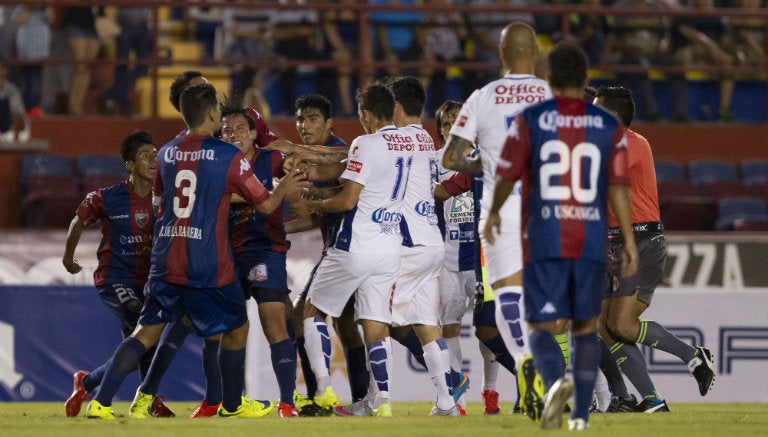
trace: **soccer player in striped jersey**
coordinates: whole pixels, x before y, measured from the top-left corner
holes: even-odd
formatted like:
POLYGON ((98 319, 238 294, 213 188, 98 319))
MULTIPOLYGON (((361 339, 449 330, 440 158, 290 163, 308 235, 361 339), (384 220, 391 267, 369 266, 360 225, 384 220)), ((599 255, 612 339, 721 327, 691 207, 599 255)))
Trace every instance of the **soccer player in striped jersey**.
POLYGON ((584 101, 581 90, 586 86, 588 61, 583 51, 573 44, 559 43, 548 56, 549 75, 548 81, 556 97, 526 109, 515 118, 503 147, 497 170, 499 177, 483 235, 492 243, 501 224, 509 218, 499 212, 518 181, 522 181, 522 236, 524 260, 523 279, 526 307, 525 315, 531 329, 529 339, 535 365, 548 390, 541 418, 541 429, 557 429, 561 427, 563 410, 567 400, 575 393, 575 404, 569 422, 569 430, 583 430, 588 426, 589 412, 600 356, 597 335, 597 318, 600 313, 603 283, 606 273, 607 201, 611 202, 625 243, 621 250, 623 276, 633 276, 637 270, 638 257, 631 225, 627 164, 627 142, 621 122, 606 110, 584 101), (571 330, 575 347, 572 360, 574 381, 566 380, 562 353, 554 337, 562 319, 571 320, 571 330))
MULTIPOLYGON (((244 156, 235 146, 211 137, 220 125, 221 113, 215 89, 207 83, 187 87, 181 94, 181 111, 188 128, 187 134, 176 138, 162 147, 158 154, 158 175, 154 178, 153 202, 159 211, 156 225, 149 278, 145 291, 146 301, 136 329, 115 351, 98 392, 86 409, 86 416, 92 418, 115 419, 111 405, 112 399, 128 373, 147 349, 157 343, 166 324, 181 319, 185 321, 202 337, 223 333, 219 355, 222 373, 223 399, 217 414, 222 417, 261 417, 269 413, 275 405, 268 401, 256 401, 243 396, 245 349, 248 327, 244 296, 235 277, 230 241, 227 237, 227 217, 231 196, 236 193, 263 213, 268 213, 280 206, 285 195, 300 188, 303 176, 296 172, 283 178, 271 195, 257 180, 244 156)), ((148 399, 139 392, 133 402, 137 409, 142 410, 148 399)))
MULTIPOLYGON (((68 230, 65 251, 62 262, 68 272, 74 274, 83 270, 73 256, 83 230, 88 227, 100 222, 102 238, 97 254, 99 264, 94 274, 94 283, 103 302, 120 320, 124 339, 135 329, 144 300, 143 289, 149 272, 151 247, 154 233, 155 216, 152 207, 151 187, 157 166, 156 151, 151 135, 145 131, 138 131, 125 137, 120 147, 120 154, 128 174, 127 180, 89 193, 78 208, 68 230)), ((100 384, 107 366, 103 365, 91 372, 80 370, 74 374, 73 392, 65 404, 66 415, 71 418, 77 416, 86 397, 100 384)), ((154 351, 152 347, 139 360, 139 372, 142 380, 149 369, 154 351)), ((173 412, 164 406, 160 398, 155 397, 151 409, 153 415, 172 416, 173 412)))

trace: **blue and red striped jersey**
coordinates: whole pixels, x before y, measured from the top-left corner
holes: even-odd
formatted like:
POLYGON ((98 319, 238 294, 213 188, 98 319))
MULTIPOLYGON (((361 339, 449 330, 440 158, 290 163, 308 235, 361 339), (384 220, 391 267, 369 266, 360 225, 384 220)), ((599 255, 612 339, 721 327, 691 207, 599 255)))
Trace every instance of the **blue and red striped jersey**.
POLYGON ((509 130, 496 173, 506 180, 523 180, 522 205, 522 237, 525 263, 549 259, 585 259, 605 263, 607 231, 607 188, 609 184, 628 185, 627 168, 627 142, 621 122, 607 111, 581 99, 557 97, 528 108, 518 115, 509 130))
POLYGON ((94 285, 98 287, 114 283, 130 283, 142 286, 147 281, 150 265, 150 258, 155 220, 152 207, 152 195, 140 196, 133 191, 126 180, 109 187, 99 189, 88 194, 76 211, 77 216, 82 220, 85 226, 90 226, 100 220, 102 239, 97 250, 98 267, 94 273, 94 285))
POLYGON ((158 151, 158 170, 153 185, 154 202, 159 209, 155 231, 155 243, 152 248, 150 277, 168 282, 199 288, 216 288, 235 281, 233 257, 228 232, 228 216, 232 192, 238 194, 251 204, 258 204, 269 198, 269 193, 257 180, 248 161, 236 146, 212 137, 188 134, 171 140, 158 151))
MULTIPOLYGON (((282 206, 276 209, 271 213, 267 215, 260 213, 247 203, 233 203, 230 208, 229 221, 230 237, 233 253, 256 252, 265 249, 277 252, 286 252, 289 247, 284 229, 285 201, 282 206)), ((250 164, 257 179, 268 191, 273 189, 273 178, 281 178, 284 174, 282 170, 283 154, 277 151, 256 149, 250 164)))

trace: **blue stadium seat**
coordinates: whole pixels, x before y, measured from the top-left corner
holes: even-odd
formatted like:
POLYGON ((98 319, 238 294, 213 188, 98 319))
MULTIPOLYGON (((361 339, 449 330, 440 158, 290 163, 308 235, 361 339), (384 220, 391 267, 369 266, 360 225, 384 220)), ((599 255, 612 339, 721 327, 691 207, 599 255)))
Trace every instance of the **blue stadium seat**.
POLYGON ((671 161, 655 161, 654 166, 656 175, 657 183, 668 182, 677 182, 685 180, 685 168, 682 163, 671 161))
POLYGON ((735 220, 757 221, 768 220, 768 206, 765 201, 756 198, 748 197, 738 197, 736 198, 724 198, 718 201, 718 217, 715 226, 717 230, 733 230, 735 220))
POLYGON ((741 179, 747 184, 751 185, 759 183, 768 182, 768 160, 753 159, 751 160, 743 160, 741 163, 741 179))
POLYGON ((688 172, 688 179, 693 183, 699 185, 703 185, 710 182, 721 181, 734 181, 738 180, 738 175, 737 166, 734 162, 719 160, 694 160, 689 162, 687 166, 688 172))
POLYGON ((128 176, 122 159, 116 156, 100 155, 82 155, 76 158, 76 163, 77 173, 79 177, 95 175, 115 175, 121 177, 128 176))

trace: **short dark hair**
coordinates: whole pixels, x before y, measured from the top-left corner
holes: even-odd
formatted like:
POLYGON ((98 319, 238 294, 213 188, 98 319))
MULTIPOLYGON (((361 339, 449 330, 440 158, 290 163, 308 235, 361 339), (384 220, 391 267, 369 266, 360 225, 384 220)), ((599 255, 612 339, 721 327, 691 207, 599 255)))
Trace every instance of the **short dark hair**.
POLYGON ((446 114, 456 112, 457 114, 463 105, 462 103, 457 101, 447 100, 436 109, 435 115, 437 127, 437 132, 438 138, 441 144, 445 144, 447 139, 443 137, 441 127, 446 114))
POLYGON ((391 90, 385 85, 379 83, 369 84, 366 88, 357 91, 356 98, 360 111, 366 110, 370 111, 375 118, 382 120, 392 120, 394 114, 395 98, 391 90))
POLYGON ((121 159, 125 162, 131 162, 135 161, 137 152, 140 147, 146 144, 155 145, 149 132, 145 131, 137 131, 125 137, 120 146, 120 153, 121 159))
POLYGON ((597 91, 594 87, 590 86, 588 86, 583 89, 583 94, 584 100, 590 103, 592 103, 594 100, 596 96, 597 91))
POLYGON ((295 103, 295 108, 294 112, 305 109, 312 108, 319 110, 323 117, 327 120, 333 117, 332 104, 330 100, 324 96, 319 94, 307 94, 298 98, 295 103))
POLYGON ((630 89, 619 86, 602 86, 597 91, 596 98, 600 100, 600 106, 610 111, 615 113, 622 122, 626 128, 629 128, 635 116, 635 106, 630 89))
POLYGON ((190 70, 184 72, 175 78, 171 85, 169 100, 176 110, 180 112, 180 99, 183 91, 189 84, 192 79, 204 76, 200 71, 190 70))
POLYGON ((548 79, 551 87, 556 89, 575 88, 582 88, 587 77, 588 61, 586 54, 580 47, 568 42, 559 42, 553 49, 548 56, 548 79))
POLYGON ((426 92, 422 83, 418 78, 410 76, 404 77, 397 77, 389 80, 387 84, 391 90, 396 100, 403 108, 407 116, 420 116, 426 102, 426 92))
POLYGON ((231 100, 229 100, 222 104, 221 109, 221 115, 222 119, 225 117, 231 117, 238 114, 243 115, 246 119, 248 123, 250 130, 255 130, 256 126, 255 121, 249 113, 248 110, 237 105, 237 103, 231 100))
POLYGON ((219 104, 218 101, 215 88, 210 84, 201 84, 191 85, 185 88, 181 95, 180 102, 181 114, 189 128, 194 128, 200 126, 205 122, 206 117, 213 107, 219 104))

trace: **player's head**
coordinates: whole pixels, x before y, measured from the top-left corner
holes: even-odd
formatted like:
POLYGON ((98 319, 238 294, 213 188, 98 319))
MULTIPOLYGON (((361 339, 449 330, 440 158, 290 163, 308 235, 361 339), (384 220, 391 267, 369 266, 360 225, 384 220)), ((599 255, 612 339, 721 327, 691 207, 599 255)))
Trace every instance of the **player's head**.
POLYGON ((396 103, 401 106, 405 116, 412 117, 419 117, 423 110, 426 100, 426 92, 423 85, 419 79, 411 76, 405 77, 397 77, 389 80, 387 83, 395 98, 396 103))
POLYGON ((602 86, 597 91, 594 103, 617 115, 627 129, 630 127, 635 115, 635 105, 630 90, 620 86, 602 86))
POLYGON ((523 22, 512 22, 505 27, 500 34, 499 49, 499 55, 506 69, 516 66, 524 67, 531 71, 519 71, 522 73, 532 73, 537 56, 538 57, 539 51, 536 34, 535 30, 529 25, 523 22))
POLYGON ((329 99, 319 94, 307 94, 298 98, 295 103, 295 112, 296 128, 304 144, 313 145, 322 144, 332 135, 333 122, 332 105, 329 99))
POLYGON ((180 101, 180 106, 182 117, 190 129, 202 127, 207 122, 211 123, 212 132, 219 128, 221 115, 215 88, 207 83, 201 84, 191 85, 185 88, 181 94, 180 101))
POLYGON ((368 133, 372 133, 371 130, 373 121, 377 120, 383 122, 391 123, 393 118, 395 104, 395 100, 394 96, 388 87, 379 83, 374 83, 357 92, 356 97, 358 105, 358 113, 361 123, 368 133))
POLYGON ((150 182, 154 177, 157 165, 156 158, 157 157, 154 143, 150 133, 146 131, 137 131, 125 137, 121 144, 120 151, 120 155, 124 163, 126 169, 133 179, 140 178, 150 182))
POLYGON ((201 72, 192 70, 184 72, 178 76, 176 78, 171 84, 169 100, 176 110, 180 112, 180 98, 184 89, 190 85, 205 83, 209 82, 204 78, 201 72))
POLYGON ((257 137, 255 122, 246 109, 238 106, 230 102, 222 106, 221 115, 221 139, 233 144, 239 148, 244 155, 250 156, 255 149, 255 141, 257 137))
POLYGON ((154 143, 150 133, 146 131, 137 131, 125 137, 122 142, 120 148, 120 153, 121 159, 125 162, 133 162, 136 158, 136 154, 140 147, 144 145, 149 145, 154 147, 154 143))
POLYGON ((559 42, 548 55, 548 81, 553 90, 577 89, 582 90, 586 86, 588 63, 587 56, 581 48, 569 42, 559 42))
POLYGON ((449 100, 446 101, 437 108, 435 115, 437 126, 437 133, 440 144, 444 146, 451 128, 456 119, 463 104, 460 102, 449 100))

